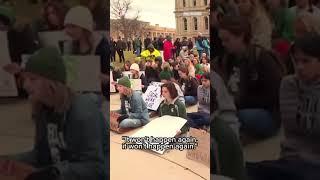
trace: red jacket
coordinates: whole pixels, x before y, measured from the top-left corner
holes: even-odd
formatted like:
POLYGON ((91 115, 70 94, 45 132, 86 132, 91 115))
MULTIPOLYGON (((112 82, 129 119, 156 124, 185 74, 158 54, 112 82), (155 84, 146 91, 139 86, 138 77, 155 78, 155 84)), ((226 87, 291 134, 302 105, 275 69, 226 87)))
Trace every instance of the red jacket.
POLYGON ((164 51, 163 55, 164 57, 164 61, 168 61, 171 57, 172 59, 172 49, 174 48, 172 42, 167 40, 165 40, 164 43, 163 47, 164 51))

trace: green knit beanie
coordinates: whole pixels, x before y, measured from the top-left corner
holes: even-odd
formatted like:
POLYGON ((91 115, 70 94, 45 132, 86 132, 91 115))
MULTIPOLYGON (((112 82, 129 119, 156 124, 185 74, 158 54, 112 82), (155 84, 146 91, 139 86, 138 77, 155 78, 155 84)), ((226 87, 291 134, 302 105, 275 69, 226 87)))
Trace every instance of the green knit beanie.
POLYGON ((45 47, 47 48, 42 48, 32 55, 28 60, 25 67, 25 71, 37 74, 51 80, 58 81, 64 84, 66 84, 66 69, 65 65, 63 61, 63 58, 57 49, 53 47, 45 47))
POLYGON ((0 6, 0 16, 7 18, 9 23, 11 24, 9 25, 13 25, 14 24, 16 19, 15 18, 15 14, 12 8, 4 6, 0 6))
POLYGON ((124 86, 128 88, 131 88, 131 83, 128 77, 121 77, 123 78, 119 79, 117 84, 124 86))
POLYGON ((161 71, 159 76, 160 78, 160 80, 170 80, 171 78, 172 77, 170 72, 168 71, 161 71))

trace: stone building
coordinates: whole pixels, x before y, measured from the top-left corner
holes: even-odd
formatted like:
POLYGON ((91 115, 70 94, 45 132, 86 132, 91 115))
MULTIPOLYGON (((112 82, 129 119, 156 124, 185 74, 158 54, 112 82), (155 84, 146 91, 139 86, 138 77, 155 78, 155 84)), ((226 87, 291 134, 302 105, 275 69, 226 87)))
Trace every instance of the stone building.
POLYGON ((204 36, 209 37, 209 10, 210 0, 175 0, 175 7, 176 25, 177 37, 193 37, 197 36, 200 31, 204 36))

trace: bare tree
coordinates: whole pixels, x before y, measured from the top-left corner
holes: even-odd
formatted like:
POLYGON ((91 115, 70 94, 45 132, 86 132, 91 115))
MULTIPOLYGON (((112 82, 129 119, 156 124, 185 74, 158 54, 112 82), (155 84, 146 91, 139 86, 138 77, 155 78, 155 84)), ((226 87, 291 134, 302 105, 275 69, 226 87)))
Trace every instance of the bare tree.
POLYGON ((139 11, 136 11, 135 15, 131 18, 128 17, 128 12, 132 10, 132 0, 113 0, 112 4, 111 5, 111 13, 113 17, 115 19, 111 24, 111 30, 116 30, 122 33, 125 39, 127 39, 139 33, 139 32, 143 32, 145 28, 145 26, 143 22, 139 21, 139 11))

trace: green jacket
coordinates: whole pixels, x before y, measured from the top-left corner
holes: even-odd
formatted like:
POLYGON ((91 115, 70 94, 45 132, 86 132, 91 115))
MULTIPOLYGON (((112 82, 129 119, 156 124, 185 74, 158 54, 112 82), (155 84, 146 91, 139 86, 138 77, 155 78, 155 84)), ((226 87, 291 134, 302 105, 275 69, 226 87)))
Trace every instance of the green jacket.
POLYGON ((287 8, 284 8, 277 11, 273 14, 274 24, 275 25, 274 29, 278 36, 292 42, 294 39, 294 20, 295 18, 294 13, 287 8))
POLYGON ((216 174, 226 176, 232 178, 236 180, 245 180, 246 178, 245 168, 243 156, 242 148, 237 137, 232 129, 227 125, 225 121, 218 118, 216 118, 212 121, 211 128, 211 151, 210 149, 211 157, 211 174, 216 174))
MULTIPOLYGON (((173 103, 167 104, 164 100, 160 105, 160 117, 163 116, 167 115, 172 116, 180 117, 186 119, 187 119, 186 108, 184 104, 177 98, 171 102, 173 103)), ((186 125, 181 129, 182 133, 185 133, 188 129, 187 125, 186 125)))

